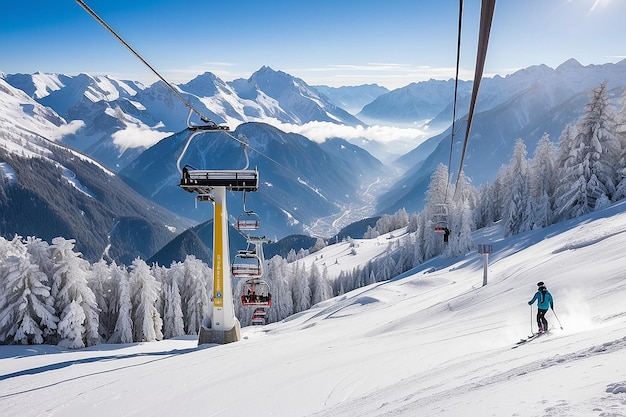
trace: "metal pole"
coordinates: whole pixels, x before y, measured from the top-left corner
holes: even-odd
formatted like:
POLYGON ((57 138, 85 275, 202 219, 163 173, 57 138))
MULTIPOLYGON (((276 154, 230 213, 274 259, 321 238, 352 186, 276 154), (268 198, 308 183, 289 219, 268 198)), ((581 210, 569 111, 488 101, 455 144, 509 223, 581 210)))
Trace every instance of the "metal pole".
POLYGON ((530 322, 531 330, 531 334, 534 334, 533 329, 533 309, 531 304, 530 306, 530 322))
POLYGON ((483 272, 483 286, 486 286, 488 281, 488 252, 484 253, 483 272))
POLYGON ((554 313, 556 320, 557 318, 557 321, 559 324, 561 330, 563 330, 563 328, 560 321, 553 308, 552 307, 553 315, 554 313))

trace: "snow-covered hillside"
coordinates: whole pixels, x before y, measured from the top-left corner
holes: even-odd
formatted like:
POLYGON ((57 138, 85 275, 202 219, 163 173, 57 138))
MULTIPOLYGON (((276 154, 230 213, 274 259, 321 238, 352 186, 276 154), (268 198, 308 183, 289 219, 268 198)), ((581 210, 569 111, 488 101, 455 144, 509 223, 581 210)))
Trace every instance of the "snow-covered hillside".
MULTIPOLYGON (((543 229, 502 240, 497 226, 475 235, 476 242, 493 244, 487 286, 483 286, 482 256, 474 252, 459 260, 436 259, 392 281, 374 284, 322 303, 276 324, 242 328, 242 340, 233 344, 196 346, 195 337, 142 344, 97 346, 77 351, 64 351, 52 346, 0 346, 0 411, 3 416, 146 416, 198 415, 215 416, 517 416, 626 416, 626 279, 623 256, 626 246, 626 201, 602 211, 543 229), (555 300, 555 314, 548 312, 552 332, 513 349, 517 341, 531 333, 536 309, 528 307, 539 280, 545 281, 555 300)), ((365 263, 399 236, 386 235, 371 241, 357 241, 356 254, 351 254, 346 243, 331 245, 305 259, 309 263, 336 259, 346 267, 365 263)))

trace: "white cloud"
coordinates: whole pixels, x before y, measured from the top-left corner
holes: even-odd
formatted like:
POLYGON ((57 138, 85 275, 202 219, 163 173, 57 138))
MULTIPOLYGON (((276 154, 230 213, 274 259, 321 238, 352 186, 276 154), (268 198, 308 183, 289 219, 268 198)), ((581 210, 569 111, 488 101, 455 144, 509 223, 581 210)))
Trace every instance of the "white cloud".
POLYGON ((149 147, 155 144, 164 138, 172 134, 171 132, 162 132, 154 130, 147 126, 143 125, 127 124, 125 129, 115 132, 112 136, 114 144, 121 148, 121 152, 128 148, 149 147))
POLYGON ((67 135, 75 134, 78 130, 85 126, 84 121, 80 120, 74 120, 67 124, 62 125, 57 128, 51 133, 49 138, 54 141, 56 141, 62 138, 67 135))
POLYGON ((317 142, 323 142, 327 139, 336 137, 348 140, 359 139, 366 139, 386 144, 398 141, 415 141, 415 147, 433 134, 429 132, 427 127, 413 128, 404 128, 378 125, 366 127, 360 125, 355 127, 351 126, 340 125, 328 122, 311 122, 301 125, 286 124, 275 121, 271 124, 287 133, 297 133, 317 142))

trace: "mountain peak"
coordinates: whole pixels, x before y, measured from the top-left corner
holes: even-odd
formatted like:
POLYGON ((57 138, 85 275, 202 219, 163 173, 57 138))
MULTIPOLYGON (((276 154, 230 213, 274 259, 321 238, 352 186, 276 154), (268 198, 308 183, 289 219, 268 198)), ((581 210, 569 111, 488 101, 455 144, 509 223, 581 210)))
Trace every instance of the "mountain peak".
POLYGON ((556 71, 563 71, 572 70, 580 68, 583 68, 582 64, 574 58, 570 58, 556 68, 556 71))

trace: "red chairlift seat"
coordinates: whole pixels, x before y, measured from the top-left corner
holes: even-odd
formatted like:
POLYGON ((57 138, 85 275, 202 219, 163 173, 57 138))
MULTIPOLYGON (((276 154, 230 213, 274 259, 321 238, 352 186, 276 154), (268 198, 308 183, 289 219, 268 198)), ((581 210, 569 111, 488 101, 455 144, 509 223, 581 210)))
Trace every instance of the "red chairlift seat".
POLYGON ((271 307, 271 295, 269 285, 265 281, 258 279, 250 279, 245 282, 242 293, 241 300, 243 306, 260 306, 271 307))

